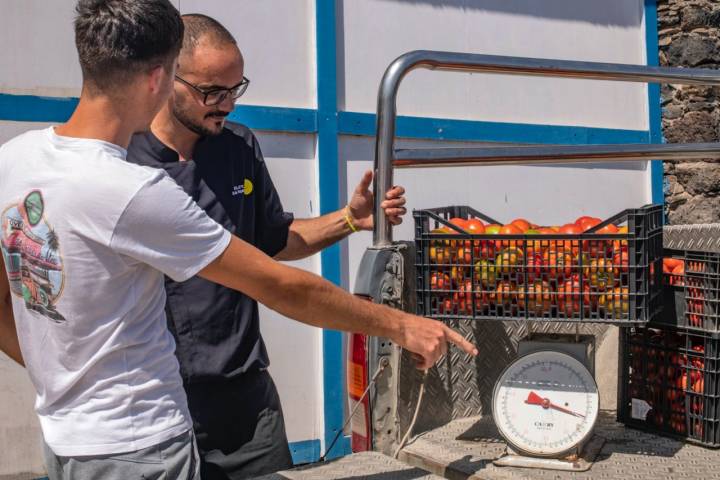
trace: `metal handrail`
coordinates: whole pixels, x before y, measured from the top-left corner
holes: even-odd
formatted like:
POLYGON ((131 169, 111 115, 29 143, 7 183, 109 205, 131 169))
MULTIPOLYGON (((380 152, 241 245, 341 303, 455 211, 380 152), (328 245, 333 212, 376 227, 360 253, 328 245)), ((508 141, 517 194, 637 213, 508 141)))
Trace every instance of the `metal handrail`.
MULTIPOLYGON (((570 163, 609 160, 613 161, 658 159, 679 160, 720 157, 720 145, 716 144, 571 146, 494 147, 462 149, 401 150, 396 152, 394 148, 397 93, 402 79, 411 71, 418 68, 466 72, 638 82, 708 85, 720 85, 720 72, 708 69, 688 69, 556 60, 431 51, 413 51, 400 56, 391 63, 383 76, 378 95, 377 129, 375 151, 375 171, 374 192, 386 192, 393 184, 393 167, 442 166, 477 164, 487 165, 529 163, 570 163)), ((383 195, 375 195, 373 244, 378 247, 391 245, 392 240, 391 227, 381 206, 383 195)))

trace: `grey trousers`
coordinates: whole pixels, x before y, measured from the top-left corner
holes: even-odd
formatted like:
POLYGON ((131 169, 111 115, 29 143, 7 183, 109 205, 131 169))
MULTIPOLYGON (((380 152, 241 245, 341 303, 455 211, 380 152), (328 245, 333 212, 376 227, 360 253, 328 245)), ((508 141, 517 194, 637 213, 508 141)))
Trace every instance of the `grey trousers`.
POLYGON ((198 454, 193 433, 189 431, 165 442, 148 448, 128 453, 98 456, 64 457, 55 455, 46 444, 44 450, 49 480, 196 480, 200 479, 198 454))

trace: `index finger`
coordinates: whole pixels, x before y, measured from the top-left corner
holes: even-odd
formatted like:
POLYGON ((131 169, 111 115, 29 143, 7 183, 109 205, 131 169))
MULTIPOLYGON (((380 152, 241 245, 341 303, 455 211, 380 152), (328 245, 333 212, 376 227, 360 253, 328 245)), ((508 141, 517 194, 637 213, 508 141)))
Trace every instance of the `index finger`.
POLYGON ((478 351, 476 347, 462 336, 451 328, 445 326, 445 334, 446 340, 456 345, 462 349, 467 353, 474 356, 478 355, 478 351))

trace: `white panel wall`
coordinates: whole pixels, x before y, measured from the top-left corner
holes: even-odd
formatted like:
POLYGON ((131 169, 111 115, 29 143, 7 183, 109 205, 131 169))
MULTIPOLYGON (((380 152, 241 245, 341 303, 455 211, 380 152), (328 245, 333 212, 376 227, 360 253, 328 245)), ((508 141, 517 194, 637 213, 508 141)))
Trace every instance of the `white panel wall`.
MULTIPOLYGON (((642 24, 643 0, 634 0, 342 0, 344 36, 342 65, 345 79, 345 107, 348 111, 375 111, 378 85, 384 71, 393 59, 405 52, 418 49, 443 50, 473 53, 638 64, 645 64, 645 45, 642 24)), ((412 72, 403 83, 398 101, 398 110, 401 115, 412 115, 525 123, 573 125, 646 130, 648 125, 646 86, 638 84, 461 74, 420 70, 412 72)))
POLYGON ((221 21, 236 38, 245 59, 245 75, 251 79, 251 84, 241 103, 252 105, 268 105, 312 108, 316 106, 315 53, 314 49, 315 25, 314 0, 244 0, 240 1, 222 0, 179 0, 181 13, 201 13, 209 15, 221 21))
MULTIPOLYGON (((414 235, 413 209, 431 208, 453 205, 468 205, 506 224, 516 218, 522 217, 539 224, 553 225, 572 222, 581 215, 607 217, 626 208, 635 208, 651 202, 649 172, 644 162, 637 162, 620 167, 600 164, 581 167, 563 166, 501 167, 473 167, 395 170, 394 183, 406 187, 408 213, 402 225, 394 229, 394 240, 412 240, 414 235)), ((374 139, 357 137, 343 137, 340 150, 341 158, 347 160, 347 182, 350 190, 358 181, 365 170, 372 169, 374 139)), ((352 235, 348 240, 349 260, 349 283, 352 291, 358 266, 364 251, 372 242, 372 235, 369 231, 352 235)), ((399 147, 427 147, 434 144, 422 141, 399 141, 399 147)))
MULTIPOLYGON (((236 38, 245 58, 247 76, 252 82, 242 102, 247 104, 313 108, 316 104, 315 93, 314 4, 313 0, 244 0, 240 2, 224 0, 173 0, 183 13, 204 13, 220 20, 236 38)), ((81 83, 81 73, 77 60, 72 25, 75 0, 3 0, 0 5, 0 44, 5 46, 0 57, 0 92, 54 96, 79 96, 81 83)))
POLYGON ((0 92, 57 96, 79 96, 81 82, 81 75, 75 48, 72 24, 74 2, 70 0, 3 0, 0 4, 0 45, 4 46, 0 60, 0 92))
MULTIPOLYGON (((323 429, 322 376, 322 330, 288 319, 273 311, 261 306, 261 330, 266 341, 271 362, 270 370, 280 393, 289 440, 296 441, 321 438, 323 429)), ((317 186, 315 137, 310 135, 287 135, 258 132, 258 138, 271 175, 286 210, 291 211, 299 218, 317 216, 318 195, 317 186)), ((289 264, 320 274, 319 256, 306 259, 289 264)))

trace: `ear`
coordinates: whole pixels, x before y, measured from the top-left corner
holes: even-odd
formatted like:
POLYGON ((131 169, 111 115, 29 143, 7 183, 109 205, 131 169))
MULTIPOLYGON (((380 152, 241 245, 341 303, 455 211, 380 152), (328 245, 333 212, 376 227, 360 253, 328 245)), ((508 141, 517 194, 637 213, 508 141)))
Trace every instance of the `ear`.
POLYGON ((160 93, 164 90, 165 86, 168 82, 168 74, 174 74, 174 72, 167 72, 165 68, 161 64, 153 68, 150 72, 148 86, 151 93, 156 95, 160 93))

